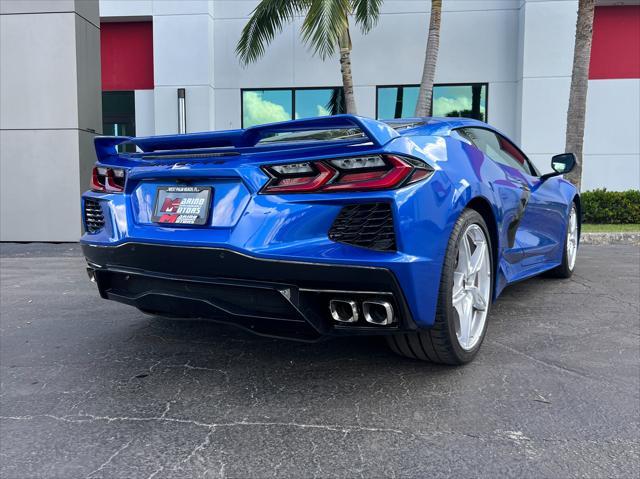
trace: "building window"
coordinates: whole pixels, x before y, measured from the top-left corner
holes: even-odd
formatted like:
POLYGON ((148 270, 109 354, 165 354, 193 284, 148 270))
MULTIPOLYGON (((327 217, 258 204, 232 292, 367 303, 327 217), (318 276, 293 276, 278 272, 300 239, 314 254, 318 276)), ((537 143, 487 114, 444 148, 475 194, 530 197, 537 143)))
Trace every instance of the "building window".
POLYGON ((341 87, 330 87, 328 88, 266 89, 247 89, 241 91, 242 127, 245 128, 256 125, 281 121, 296 119, 339 114, 345 111, 343 91, 341 87))
MULTIPOLYGON (((433 92, 432 115, 440 117, 464 117, 473 118, 483 121, 487 121, 487 96, 488 86, 485 82, 480 84, 444 84, 434 85, 433 92)), ((414 115, 419 89, 419 85, 399 85, 395 86, 377 86, 377 111, 376 115, 378 119, 410 118, 414 115)))
MULTIPOLYGON (((103 91, 102 96, 103 124, 103 134, 117 136, 135 136, 135 98, 134 91, 103 91)), ((120 148, 121 151, 135 151, 134 145, 121 145, 126 148, 120 148)))

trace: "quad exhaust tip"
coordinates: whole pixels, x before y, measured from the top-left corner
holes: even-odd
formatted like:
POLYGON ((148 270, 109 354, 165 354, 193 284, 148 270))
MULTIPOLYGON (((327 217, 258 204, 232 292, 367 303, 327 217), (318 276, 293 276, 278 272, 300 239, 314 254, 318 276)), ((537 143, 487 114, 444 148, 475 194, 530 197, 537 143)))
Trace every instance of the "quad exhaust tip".
MULTIPOLYGON (((362 311, 366 322, 378 326, 392 325, 396 321, 392 304, 390 302, 381 300, 368 300, 362 302, 362 311)), ((343 299, 331 299, 329 303, 330 314, 334 321, 341 323, 357 323, 360 316, 357 301, 343 299)))
POLYGON ((356 301, 335 299, 331 299, 329 306, 331 315, 335 322, 348 323, 354 323, 358 321, 359 317, 356 301))
POLYGON ((377 325, 389 325, 394 323, 395 321, 394 313, 392 305, 387 301, 364 301, 362 304, 364 316, 365 320, 369 323, 377 325))

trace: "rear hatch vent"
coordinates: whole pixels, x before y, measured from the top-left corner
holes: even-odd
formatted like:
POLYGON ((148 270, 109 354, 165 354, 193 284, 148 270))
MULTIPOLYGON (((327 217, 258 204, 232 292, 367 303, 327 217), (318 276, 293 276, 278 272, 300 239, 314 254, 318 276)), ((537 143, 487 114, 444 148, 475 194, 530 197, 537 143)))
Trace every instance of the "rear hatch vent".
POLYGON ((228 151, 226 152, 212 152, 190 153, 186 152, 182 153, 166 154, 144 154, 139 157, 146 160, 150 159, 161 160, 186 159, 196 159, 215 158, 224 157, 239 156, 240 153, 232 151, 228 151))
POLYGON ((396 242, 392 211, 390 205, 386 203, 370 203, 344 206, 329 231, 329 238, 334 241, 380 251, 396 251, 396 242))
POLYGON ((86 231, 89 233, 95 233, 99 231, 104 227, 105 223, 103 212, 101 207, 100 202, 93 200, 89 199, 85 199, 84 204, 84 216, 86 231))

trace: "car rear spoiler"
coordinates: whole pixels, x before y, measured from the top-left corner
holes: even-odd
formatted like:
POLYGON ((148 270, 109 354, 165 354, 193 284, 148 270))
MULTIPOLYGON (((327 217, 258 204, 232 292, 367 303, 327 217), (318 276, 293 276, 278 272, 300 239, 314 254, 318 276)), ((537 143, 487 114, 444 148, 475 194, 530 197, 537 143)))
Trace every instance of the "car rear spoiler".
POLYGON ((376 146, 381 147, 400 135, 395 130, 385 123, 371 119, 353 115, 342 114, 338 115, 281 122, 256 126, 244 129, 197 133, 146 137, 104 136, 96 137, 94 141, 98 159, 102 160, 117 155, 117 146, 124 143, 133 144, 144 152, 150 152, 207 148, 244 148, 256 146, 260 140, 279 133, 301 132, 306 131, 357 128, 376 146))

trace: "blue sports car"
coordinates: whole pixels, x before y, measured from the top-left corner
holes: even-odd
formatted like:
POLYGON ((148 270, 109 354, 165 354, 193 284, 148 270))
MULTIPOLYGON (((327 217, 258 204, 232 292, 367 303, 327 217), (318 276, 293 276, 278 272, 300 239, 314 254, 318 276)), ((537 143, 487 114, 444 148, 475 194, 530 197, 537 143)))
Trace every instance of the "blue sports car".
POLYGON ((81 240, 90 279, 96 282, 101 296, 134 306, 149 314, 178 318, 199 318, 232 323, 259 334, 310 341, 331 336, 354 335, 384 335, 396 354, 445 364, 463 364, 475 358, 485 335, 490 306, 508 284, 545 272, 558 277, 570 277, 574 268, 580 233, 581 202, 576 188, 560 176, 574 168, 574 154, 561 154, 550 159, 554 173, 542 175, 517 146, 504 135, 485 123, 465 118, 425 118, 381 122, 348 114, 256 126, 242 130, 140 138, 99 136, 95 141, 98 160, 93 170, 90 190, 81 197, 85 232, 81 240))

